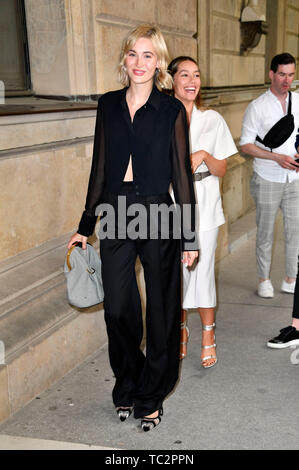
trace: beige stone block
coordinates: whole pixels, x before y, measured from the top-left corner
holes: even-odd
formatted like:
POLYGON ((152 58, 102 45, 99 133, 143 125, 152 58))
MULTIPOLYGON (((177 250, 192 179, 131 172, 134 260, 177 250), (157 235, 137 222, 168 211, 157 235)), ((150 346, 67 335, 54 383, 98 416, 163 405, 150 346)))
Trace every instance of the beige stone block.
POLYGON ((28 36, 31 77, 35 93, 46 94, 69 94, 70 90, 67 49, 67 32, 65 14, 64 8, 65 4, 64 0, 52 0, 51 4, 40 0, 26 0, 25 4, 26 8, 26 19, 28 36))
POLYGON ((167 34, 165 34, 165 39, 169 52, 171 59, 181 55, 187 55, 193 57, 196 61, 197 57, 197 41, 192 38, 187 38, 182 36, 178 36, 167 34))
MULTIPOLYGON (((267 8, 267 0, 258 0, 258 5, 261 12, 266 16, 267 8)), ((266 19, 267 21, 267 18, 266 19)))
POLYGON ((92 158, 93 152, 93 148, 94 144, 93 141, 87 144, 85 144, 85 152, 83 153, 83 157, 86 158, 92 158))
POLYGON ((289 34, 287 34, 286 37, 286 50, 290 53, 295 57, 298 57, 299 55, 299 38, 297 34, 297 36, 289 34))
POLYGON ((232 84, 232 64, 233 58, 230 56, 223 54, 224 55, 216 54, 211 54, 210 59, 210 86, 228 86, 232 84))
POLYGON ((45 390, 56 381, 62 377, 70 370, 106 343, 106 330, 104 324, 103 311, 98 310, 91 313, 82 313, 72 321, 63 326, 41 341, 31 345, 28 350, 12 361, 9 367, 9 379, 11 410, 13 414, 36 396, 45 390))
POLYGON ((226 217, 227 222, 231 223, 239 218, 242 214, 243 205, 242 194, 242 166, 244 162, 239 156, 235 157, 236 156, 228 158, 228 166, 226 174, 223 180, 223 187, 222 185, 223 193, 222 197, 223 201, 223 206, 226 217))
POLYGON ((240 14, 242 2, 242 0, 211 0, 211 7, 212 11, 223 13, 227 15, 236 16, 234 17, 240 18, 240 14))
MULTIPOLYGON (((251 57, 253 58, 249 58, 249 71, 248 69, 250 79, 250 83, 255 84, 261 84, 265 83, 265 58, 263 57, 251 57)), ((235 74, 237 74, 237 70, 242 64, 237 62, 239 62, 240 61, 235 61, 235 74)), ((247 80, 244 80, 243 84, 245 84, 247 80)))
POLYGON ((85 202, 91 159, 86 157, 86 145, 79 145, 67 148, 60 148, 55 151, 39 153, 1 161, 1 194, 0 219, 6 221, 0 232, 0 240, 1 252, 6 257, 11 256, 49 240, 71 231, 78 225, 85 202))
POLYGON ((0 422, 1 422, 8 418, 10 415, 9 392, 8 389, 8 375, 7 366, 5 365, 0 365, 0 422))
POLYGON ((65 4, 66 16, 67 38, 67 53, 69 69, 70 85, 70 94, 76 95, 92 93, 89 87, 89 78, 88 74, 89 70, 88 64, 89 58, 87 44, 89 28, 92 27, 92 23, 85 22, 88 11, 88 6, 82 2, 79 2, 71 0, 66 0, 65 4))
POLYGON ((15 149, 19 147, 33 146, 47 143, 56 142, 94 135, 95 119, 96 110, 92 116, 80 117, 68 119, 67 115, 63 113, 55 120, 52 115, 50 119, 44 118, 39 121, 28 122, 24 121, 9 125, 0 125, 0 150, 15 149))
POLYGON ((97 93, 104 93, 108 91, 119 89, 123 87, 118 80, 118 74, 117 70, 122 43, 129 30, 129 29, 122 26, 103 25, 97 22, 96 29, 96 38, 95 42, 96 48, 96 62, 97 84, 97 93))
POLYGON ((201 75, 201 82, 203 87, 210 86, 210 52, 209 48, 210 38, 210 33, 211 15, 209 10, 205 1, 199 1, 198 4, 198 60, 200 65, 201 75))
POLYGON ((34 91, 36 94, 47 95, 68 95, 72 94, 69 71, 66 39, 57 47, 53 61, 49 66, 47 72, 42 72, 37 68, 32 68, 31 77, 34 91))
POLYGON ((229 224, 235 221, 254 207, 254 203, 250 194, 250 182, 252 171, 252 158, 244 158, 238 155, 228 158, 228 167, 227 172, 223 180, 223 206, 226 219, 229 224))
POLYGON ((240 23, 226 18, 221 18, 214 15, 212 24, 213 30, 213 44, 210 46, 214 49, 226 50, 239 52, 240 48, 240 23))
POLYGON ((152 23, 155 22, 155 15, 156 1, 154 0, 93 0, 94 4, 94 10, 97 15, 101 15, 102 19, 110 20, 112 24, 115 16, 115 21, 119 21, 123 20, 124 22, 129 21, 148 22, 152 23), (109 15, 109 18, 106 17, 109 15))
POLYGON ((299 11, 297 11, 292 8, 287 8, 286 19, 286 28, 288 32, 292 32, 296 34, 298 37, 299 25, 299 11))
POLYGON ((49 1, 39 0, 27 0, 25 4, 28 36, 29 40, 29 53, 31 69, 31 76, 34 91, 41 94, 54 95, 90 94, 95 92, 94 83, 94 61, 93 28, 94 16, 92 12, 92 2, 72 0, 53 0, 49 1))
POLYGON ((222 258, 228 254, 228 245, 229 247, 228 240, 228 225, 226 222, 225 224, 219 227, 216 252, 215 257, 215 261, 217 262, 222 258))
POLYGON ((249 56, 245 57, 237 56, 232 56, 221 54, 217 54, 213 53, 211 60, 211 81, 213 86, 228 86, 263 84, 264 82, 264 58, 262 57, 249 56))
POLYGON ((234 139, 239 139, 241 134, 242 122, 245 110, 247 106, 248 102, 242 103, 231 103, 228 105, 224 105, 218 106, 213 108, 222 115, 226 122, 234 139))
POLYGON ((183 2, 179 1, 167 0, 157 0, 157 21, 162 27, 164 26, 184 31, 190 31, 194 34, 197 30, 197 0, 186 0, 183 2))
POLYGON ((245 164, 242 167, 242 191, 243 207, 243 211, 242 215, 246 214, 247 213, 256 206, 250 192, 250 183, 253 171, 253 158, 247 156, 245 164))

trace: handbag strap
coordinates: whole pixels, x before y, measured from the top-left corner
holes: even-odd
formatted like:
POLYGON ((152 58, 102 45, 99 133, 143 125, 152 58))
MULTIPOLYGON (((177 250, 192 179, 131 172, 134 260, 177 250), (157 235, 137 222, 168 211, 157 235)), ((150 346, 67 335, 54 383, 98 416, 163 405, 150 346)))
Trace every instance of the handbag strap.
POLYGON ((289 92, 289 99, 288 108, 288 112, 287 114, 289 114, 289 116, 292 112, 292 98, 290 90, 289 92))
POLYGON ((70 256, 75 247, 78 245, 78 242, 75 242, 68 251, 67 253, 66 260, 67 266, 69 270, 70 272, 72 268, 71 269, 70 260, 70 256))

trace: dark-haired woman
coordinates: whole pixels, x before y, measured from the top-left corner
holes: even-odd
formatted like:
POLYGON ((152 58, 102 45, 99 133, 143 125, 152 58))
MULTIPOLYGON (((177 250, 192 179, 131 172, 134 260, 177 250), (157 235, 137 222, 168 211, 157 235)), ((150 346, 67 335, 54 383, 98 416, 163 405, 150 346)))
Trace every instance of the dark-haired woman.
MULTIPOLYGON (((190 127, 190 141, 191 161, 197 206, 199 213, 198 220, 199 224, 197 228, 200 248, 200 255, 199 260, 195 267, 183 267, 184 284, 183 283, 182 328, 186 322, 186 309, 198 309, 202 324, 202 348, 201 361, 204 368, 213 367, 217 361, 214 328, 215 330, 215 317, 216 295, 214 269, 217 240, 219 226, 225 223, 219 186, 219 178, 225 175, 227 165, 226 158, 236 153, 237 150, 229 130, 222 116, 213 110, 202 108, 200 101, 200 90, 201 82, 198 64, 190 57, 181 56, 173 60, 168 67, 174 82, 174 96, 182 102, 185 106, 190 127)), ((181 359, 186 355, 186 337, 181 349, 181 359)))

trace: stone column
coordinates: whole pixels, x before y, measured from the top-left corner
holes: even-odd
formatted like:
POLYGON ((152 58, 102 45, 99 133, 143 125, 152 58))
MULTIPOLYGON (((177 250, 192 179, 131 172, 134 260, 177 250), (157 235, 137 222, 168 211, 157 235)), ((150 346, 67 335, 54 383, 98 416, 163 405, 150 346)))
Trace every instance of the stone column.
POLYGON ((74 97, 78 95, 89 95, 97 92, 95 84, 95 64, 93 24, 94 26, 93 4, 92 0, 25 0, 26 18, 28 36, 31 73, 33 89, 36 94, 74 97))
POLYGON ((70 82, 69 74, 67 52, 67 44, 66 40, 67 34, 64 0, 25 0, 26 21, 29 46, 29 51, 31 75, 33 89, 36 94, 57 95, 70 93, 69 80, 70 82))

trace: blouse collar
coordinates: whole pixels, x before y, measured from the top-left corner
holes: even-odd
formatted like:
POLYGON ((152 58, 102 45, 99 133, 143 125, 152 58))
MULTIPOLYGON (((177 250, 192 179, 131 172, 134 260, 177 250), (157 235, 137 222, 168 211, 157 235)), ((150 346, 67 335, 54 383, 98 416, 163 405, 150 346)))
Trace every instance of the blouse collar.
MULTIPOLYGON (((154 109, 158 110, 160 106, 160 101, 161 97, 160 96, 160 92, 155 85, 154 85, 150 95, 145 105, 151 105, 154 109)), ((125 87, 122 91, 121 98, 121 103, 122 107, 126 109, 127 108, 126 97, 126 91, 127 91, 129 87, 125 87)))

